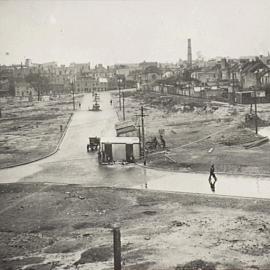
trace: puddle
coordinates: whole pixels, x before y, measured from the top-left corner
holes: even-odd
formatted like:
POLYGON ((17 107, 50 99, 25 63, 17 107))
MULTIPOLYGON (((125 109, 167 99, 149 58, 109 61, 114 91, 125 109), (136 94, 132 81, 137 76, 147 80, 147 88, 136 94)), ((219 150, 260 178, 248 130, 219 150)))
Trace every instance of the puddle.
POLYGON ((259 132, 258 133, 263 136, 268 137, 270 140, 270 127, 261 127, 263 128, 259 128, 259 132))
POLYGON ((262 177, 255 177, 227 175, 217 175, 218 180, 215 184, 215 191, 213 192, 208 179, 209 174, 181 173, 170 173, 170 174, 154 180, 148 180, 147 173, 146 169, 145 183, 133 187, 139 189, 145 189, 162 191, 175 192, 197 193, 204 194, 213 194, 231 196, 251 197, 256 198, 265 198, 270 199, 270 178, 262 177))

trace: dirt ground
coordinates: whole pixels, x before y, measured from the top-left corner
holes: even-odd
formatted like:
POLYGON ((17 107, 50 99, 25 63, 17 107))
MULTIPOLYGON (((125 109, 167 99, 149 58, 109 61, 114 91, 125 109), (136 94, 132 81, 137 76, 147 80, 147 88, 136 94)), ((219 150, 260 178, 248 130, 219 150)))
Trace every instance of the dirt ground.
POLYGON ((69 185, 29 184, 0 184, 0 269, 7 270, 17 269, 38 270, 61 269, 113 269, 112 226, 118 225, 121 229, 121 236, 123 269, 153 269, 157 270, 184 269, 230 270, 235 269, 270 269, 270 200, 263 200, 231 198, 191 194, 160 193, 147 190, 140 190, 97 188, 93 188, 69 185))
MULTIPOLYGON (((266 174, 270 174, 270 144, 266 143, 260 146, 247 149, 244 146, 248 143, 260 140, 263 137, 255 134, 254 127, 254 121, 245 122, 245 114, 250 112, 250 105, 237 105, 233 106, 228 104, 216 102, 208 102, 204 100, 184 97, 168 96, 169 95, 161 96, 157 93, 126 93, 125 103, 126 111, 126 119, 132 119, 138 123, 139 119, 134 115, 139 114, 140 105, 144 104, 145 112, 147 115, 145 118, 145 127, 146 141, 150 141, 155 137, 159 140, 160 132, 163 132, 166 143, 165 153, 160 145, 156 150, 148 149, 148 165, 150 166, 174 170, 195 171, 208 171, 211 163, 215 163, 216 170, 220 173, 266 174)), ((269 112, 270 108, 270 104, 258 104, 258 111, 260 119, 259 124, 264 126, 269 124, 270 116, 269 112)), ((117 94, 114 98, 115 105, 118 106, 117 94)), ((120 110, 118 118, 122 119, 122 115, 120 110)))
MULTIPOLYGON (((40 158, 54 151, 64 131, 70 117, 72 113, 73 107, 72 99, 71 95, 62 95, 59 97, 55 97, 51 99, 43 97, 43 101, 29 101, 25 98, 21 100, 17 98, 1 101, 0 106, 2 110, 2 118, 0 118, 0 127, 1 131, 0 138, 0 168, 30 161, 40 158), (60 126, 62 124, 62 131, 61 133, 60 126)), ((76 97, 77 102, 80 100, 81 96, 76 97)))

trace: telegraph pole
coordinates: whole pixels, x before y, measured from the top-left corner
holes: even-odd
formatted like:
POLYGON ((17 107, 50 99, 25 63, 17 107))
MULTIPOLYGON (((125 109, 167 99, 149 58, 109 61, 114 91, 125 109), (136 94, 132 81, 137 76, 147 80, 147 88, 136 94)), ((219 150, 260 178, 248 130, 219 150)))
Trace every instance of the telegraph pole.
POLYGON ((123 100, 122 102, 123 114, 123 120, 125 120, 125 111, 124 98, 124 92, 122 92, 122 96, 123 100))
POLYGON ((143 147, 143 151, 144 165, 146 165, 146 158, 145 143, 145 137, 144 122, 144 117, 148 115, 145 115, 144 113, 144 109, 142 105, 141 107, 141 116, 140 114, 141 118, 142 134, 142 141, 143 147))
POLYGON ((234 106, 235 102, 235 74, 233 71, 232 76, 232 103, 234 106))
POLYGON ((258 119, 257 114, 257 89, 260 89, 261 83, 260 85, 260 81, 259 74, 256 74, 256 88, 254 90, 254 101, 255 117, 255 133, 258 134, 258 121, 257 117, 258 119))
POLYGON ((145 117, 143 110, 143 106, 141 106, 141 117, 142 133, 142 137, 143 149, 144 165, 146 165, 146 160, 145 145, 145 141, 144 126, 144 115, 145 117))
MULTIPOLYGON (((139 123, 138 128, 138 132, 139 142, 141 146, 141 132, 140 126, 141 127, 139 123)), ((141 147, 140 148, 140 157, 141 155, 141 147)))
POLYGON ((254 100, 255 114, 255 120, 254 118, 255 122, 255 133, 258 134, 258 128, 257 113, 257 99, 256 90, 255 88, 254 95, 254 100))
POLYGON ((118 79, 118 83, 119 97, 119 106, 121 112, 121 97, 120 84, 120 79, 118 79))
POLYGON ((146 159, 145 142, 145 138, 144 121, 144 117, 148 115, 144 114, 144 109, 142 105, 141 107, 141 113, 139 115, 135 115, 141 117, 141 131, 142 131, 140 134, 140 126, 139 129, 139 133, 140 143, 142 140, 142 149, 143 153, 144 165, 146 165, 146 159))
POLYGON ((75 112, 75 101, 74 88, 74 81, 72 81, 72 88, 73 102, 73 109, 75 112))

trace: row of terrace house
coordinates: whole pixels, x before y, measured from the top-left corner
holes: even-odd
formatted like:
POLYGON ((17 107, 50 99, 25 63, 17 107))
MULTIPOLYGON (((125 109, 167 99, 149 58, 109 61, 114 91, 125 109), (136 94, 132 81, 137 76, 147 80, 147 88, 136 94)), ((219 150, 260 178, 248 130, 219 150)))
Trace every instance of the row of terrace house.
MULTIPOLYGON (((5 73, 9 72, 10 74, 9 78, 12 78, 16 82, 14 94, 21 96, 31 95, 31 93, 34 93, 29 85, 29 77, 39 76, 47 79, 48 83, 42 94, 55 94, 70 93, 72 86, 72 82, 78 81, 75 91, 105 91, 110 88, 117 89, 117 83, 112 79, 116 77, 114 68, 110 67, 105 68, 100 64, 91 69, 90 62, 86 63, 72 63, 68 66, 62 65, 58 66, 56 62, 51 62, 39 64, 32 63, 30 59, 26 59, 25 64, 9 66, 0 66, 0 71, 5 73)), ((1 94, 4 95, 11 95, 10 91, 9 82, 11 80, 2 79, 0 84, 1 94), (7 87, 7 81, 9 84, 7 87)))
POLYGON ((204 91, 207 98, 211 97, 229 99, 229 101, 244 103, 250 103, 253 98, 253 92, 256 90, 258 102, 270 102, 269 91, 268 89, 270 85, 270 70, 267 64, 265 64, 260 58, 255 58, 254 60, 236 61, 232 61, 228 62, 224 59, 219 63, 213 66, 203 68, 192 73, 192 78, 200 81, 202 88, 204 91))
POLYGON ((107 91, 108 89, 108 79, 106 78, 96 78, 90 75, 82 75, 76 78, 75 86, 76 92, 90 92, 103 91, 107 91))

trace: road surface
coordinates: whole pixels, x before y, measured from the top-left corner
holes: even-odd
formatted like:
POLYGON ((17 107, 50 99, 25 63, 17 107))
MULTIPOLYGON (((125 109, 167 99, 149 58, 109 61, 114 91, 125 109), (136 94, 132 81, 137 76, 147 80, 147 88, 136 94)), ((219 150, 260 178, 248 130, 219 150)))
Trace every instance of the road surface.
MULTIPOLYGON (((76 111, 58 152, 54 155, 45 159, 30 164, 8 169, 0 170, 0 183, 17 182, 45 182, 71 184, 80 184, 88 186, 100 186, 162 190, 165 191, 213 194, 208 181, 208 174, 167 172, 149 169, 134 165, 120 165, 100 166, 97 161, 97 152, 87 153, 86 148, 89 136, 115 136, 114 125, 117 121, 116 113, 110 103, 110 93, 100 93, 100 102, 102 111, 98 112, 89 111, 88 108, 92 106, 92 95, 86 95, 83 100, 81 109, 76 111)), ((218 180, 215 186, 215 194, 222 195, 264 198, 270 198, 270 178, 262 177, 252 177, 228 175, 218 175, 218 180)))

